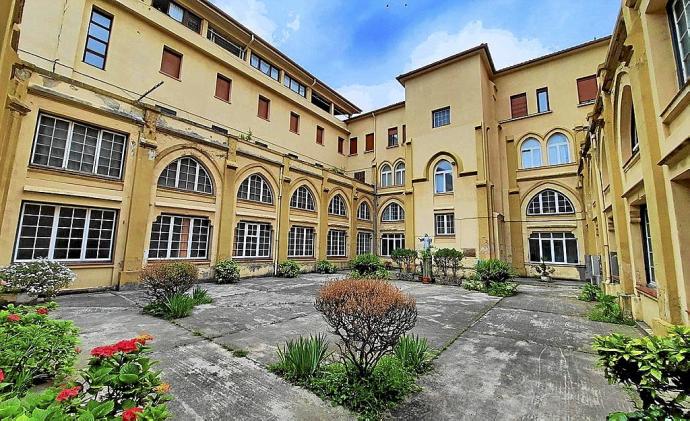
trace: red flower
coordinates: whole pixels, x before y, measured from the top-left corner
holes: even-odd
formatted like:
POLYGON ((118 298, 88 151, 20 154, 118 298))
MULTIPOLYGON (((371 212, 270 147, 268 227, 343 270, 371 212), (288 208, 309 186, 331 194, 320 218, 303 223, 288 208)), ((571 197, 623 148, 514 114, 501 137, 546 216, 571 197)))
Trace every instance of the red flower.
POLYGON ((122 414, 122 421, 135 421, 137 418, 138 414, 142 412, 142 408, 138 407, 134 407, 124 411, 122 414))
POLYGON ((118 350, 116 346, 112 345, 105 345, 107 346, 102 346, 96 347, 91 350, 91 354, 93 357, 104 358, 110 357, 114 355, 118 350))
POLYGON ((20 321, 21 318, 20 317, 18 314, 11 314, 7 316, 7 320, 11 322, 16 322, 20 321))
POLYGON ((81 386, 75 386, 76 387, 61 390, 55 399, 59 402, 61 402, 78 396, 79 391, 81 390, 81 386))
POLYGON ((129 340, 123 340, 118 342, 114 345, 117 349, 117 350, 122 352, 124 353, 128 353, 133 352, 138 350, 138 343, 137 339, 131 339, 129 340))
POLYGON ((4 381, 5 377, 5 374, 3 370, 1 368, 0 371, 0 382, 4 381))
POLYGON ((48 310, 48 309, 44 307, 40 307, 36 309, 36 313, 40 315, 47 315, 49 311, 48 310))

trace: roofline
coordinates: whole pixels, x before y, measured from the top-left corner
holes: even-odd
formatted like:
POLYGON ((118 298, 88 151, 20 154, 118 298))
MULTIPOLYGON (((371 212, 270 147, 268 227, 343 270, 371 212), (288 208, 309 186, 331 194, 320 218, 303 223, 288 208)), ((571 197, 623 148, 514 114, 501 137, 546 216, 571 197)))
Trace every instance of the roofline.
POLYGON ((356 116, 351 117, 343 121, 346 123, 349 123, 363 118, 365 117, 369 117, 373 114, 377 114, 383 112, 389 111, 400 108, 405 106, 405 101, 402 101, 395 103, 384 106, 370 111, 364 112, 356 116))
POLYGON ((471 55, 477 54, 483 51, 486 55, 491 70, 495 73, 495 66, 488 47, 487 43, 483 43, 471 48, 439 60, 397 76, 396 78, 404 87, 404 82, 411 78, 419 75, 455 62, 471 55))
POLYGON ((228 20, 235 25, 248 34, 252 36, 264 46, 310 77, 314 79, 314 82, 319 84, 338 99, 348 105, 357 113, 362 111, 358 106, 353 103, 305 69, 285 54, 245 26, 224 11, 209 0, 198 0, 202 3, 217 13, 222 17, 228 20))

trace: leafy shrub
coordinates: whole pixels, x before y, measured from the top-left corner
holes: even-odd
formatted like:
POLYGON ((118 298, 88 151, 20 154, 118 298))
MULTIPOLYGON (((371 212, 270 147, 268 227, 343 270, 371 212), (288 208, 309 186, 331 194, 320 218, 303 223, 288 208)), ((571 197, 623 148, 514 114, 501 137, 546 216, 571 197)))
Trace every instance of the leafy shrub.
POLYGON ((282 262, 278 266, 278 275, 287 278, 293 278, 297 277, 300 273, 301 269, 299 265, 296 261, 292 260, 287 260, 282 262))
POLYGON ((162 304, 162 309, 164 317, 170 319, 175 319, 187 317, 191 315, 196 303, 191 296, 184 294, 175 294, 165 300, 162 304))
POLYGON ((486 291, 490 296, 505 297, 512 296, 517 294, 518 284, 515 282, 492 282, 487 289, 486 287, 486 291))
POLYGON ((3 289, 14 291, 22 291, 31 296, 38 296, 51 298, 55 296, 59 290, 66 288, 73 283, 76 277, 74 273, 62 263, 41 258, 34 261, 14 263, 8 267, 0 270, 0 277, 4 282, 3 289))
POLYGON ((404 367, 413 372, 422 373, 426 371, 430 368, 433 355, 431 351, 427 340, 414 335, 404 335, 393 349, 393 353, 397 359, 401 362, 404 367))
POLYGON ((380 258, 376 255, 369 253, 358 255, 350 261, 350 266, 353 272, 359 274, 359 276, 364 277, 375 274, 379 270, 384 268, 380 258))
POLYGON ((462 260, 464 256, 463 252, 452 248, 439 248, 432 258, 443 275, 444 276, 448 276, 449 271, 452 273, 453 277, 457 277, 457 271, 460 269, 462 260))
POLYGON ((327 260, 320 260, 316 262, 315 269, 318 273, 326 274, 330 274, 335 273, 337 269, 336 266, 327 260))
POLYGON ((349 277, 352 279, 365 279, 384 280, 388 280, 390 276, 390 272, 384 268, 378 268, 375 272, 371 273, 366 273, 362 274, 354 270, 350 272, 349 277))
POLYGON ((198 270, 193 264, 186 262, 166 262, 164 263, 156 263, 147 265, 142 271, 140 277, 141 282, 145 289, 147 295, 152 302, 162 303, 176 294, 183 294, 189 290, 198 281, 198 270))
POLYGON ((598 302, 590 312, 588 316, 590 320, 609 323, 633 325, 635 324, 633 320, 625 316, 618 302, 618 298, 616 296, 608 295, 603 293, 598 296, 598 302))
POLYGON ((473 291, 478 291, 482 292, 485 290, 485 286, 480 280, 474 279, 465 279, 462 284, 462 287, 468 290, 473 291))
POLYGON ((620 413, 610 414, 610 419, 623 420, 628 419, 653 420, 690 419, 690 336, 690 327, 675 326, 670 329, 667 337, 649 336, 634 338, 615 333, 608 336, 599 336, 594 339, 593 349, 599 354, 599 364, 604 368, 606 377, 613 383, 617 382, 637 390, 642 402, 643 409, 630 414, 620 413))
POLYGON ((578 296, 578 300, 591 302, 593 301, 597 301, 599 296, 602 292, 599 286, 593 284, 588 282, 584 284, 578 296))
POLYGON ((226 284, 235 283, 239 282, 240 278, 240 269, 238 263, 231 259, 225 259, 217 262, 213 267, 214 271, 214 279, 217 284, 226 284))
POLYGON ((213 300, 208 293, 208 291, 202 288, 197 286, 192 291, 191 297, 195 305, 209 304, 213 302, 213 300))
POLYGON ((318 335, 307 338, 299 337, 296 341, 288 340, 283 348, 278 347, 278 352, 279 362, 270 367, 272 371, 279 373, 289 380, 300 382, 304 382, 313 376, 319 371, 324 360, 329 356, 328 345, 325 335, 318 335))
POLYGON ((485 260, 480 260, 477 262, 475 267, 476 271, 475 279, 481 281, 485 286, 488 289, 491 283, 501 282, 505 282, 509 281, 515 277, 515 272, 511 265, 508 263, 499 259, 489 259, 485 260))
POLYGON ((391 258, 398 266, 402 271, 403 269, 407 272, 413 271, 415 266, 416 260, 418 255, 416 250, 410 249, 399 248, 391 251, 391 258))
POLYGON ((322 313, 325 320, 333 328, 333 332, 343 341, 338 344, 340 353, 347 365, 361 377, 367 377, 384 354, 390 351, 404 333, 412 328, 416 322, 417 312, 415 299, 387 282, 372 280, 357 280, 347 279, 327 283, 318 292, 315 304, 315 308, 322 313))

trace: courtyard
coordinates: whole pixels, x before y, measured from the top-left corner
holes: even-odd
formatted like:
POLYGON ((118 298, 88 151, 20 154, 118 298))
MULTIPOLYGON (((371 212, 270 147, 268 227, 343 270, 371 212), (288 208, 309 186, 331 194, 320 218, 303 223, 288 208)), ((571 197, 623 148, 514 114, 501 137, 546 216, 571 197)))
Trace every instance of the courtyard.
MULTIPOLYGON (((584 316, 592 304, 576 300, 580 283, 563 281, 549 285, 522 279, 518 295, 502 299, 456 287, 406 282, 393 282, 397 287, 416 297, 419 316, 413 333, 427 338, 434 348, 442 351, 434 363, 434 370, 420 378, 421 392, 413 395, 387 415, 390 419, 603 419, 610 411, 633 409, 632 401, 622 388, 607 383, 601 371, 595 367, 596 356, 591 349, 591 340, 596 335, 617 332, 633 335, 641 334, 634 327, 590 321, 584 316)), ((155 336, 154 352, 164 379, 172 385, 173 400, 169 405, 176 419, 218 420, 223 419, 292 420, 355 419, 346 409, 333 406, 304 389, 292 385, 267 371, 267 366, 276 360, 276 346, 300 336, 328 332, 328 327, 313 306, 316 289, 334 275, 307 274, 294 279, 268 278, 244 279, 236 285, 203 284, 215 302, 196 307, 192 316, 171 322, 141 314, 145 299, 142 290, 65 295, 58 298, 60 306, 57 317, 74 320, 81 330, 82 349, 86 349, 146 332, 155 336)))

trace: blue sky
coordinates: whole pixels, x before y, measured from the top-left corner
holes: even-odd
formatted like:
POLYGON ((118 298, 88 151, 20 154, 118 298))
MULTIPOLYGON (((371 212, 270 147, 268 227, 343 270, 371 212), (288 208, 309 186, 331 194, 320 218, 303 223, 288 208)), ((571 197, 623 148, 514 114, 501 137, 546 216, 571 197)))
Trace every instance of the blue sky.
POLYGON ((620 5, 620 0, 439 0, 432 1, 408 0, 282 0, 212 0, 218 5, 245 25, 280 49, 301 65, 366 111, 401 100, 404 92, 394 77, 404 72, 484 42, 488 43, 497 67, 502 67, 610 34, 620 5))

